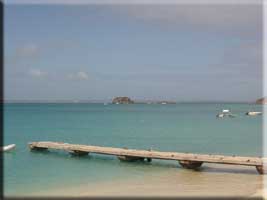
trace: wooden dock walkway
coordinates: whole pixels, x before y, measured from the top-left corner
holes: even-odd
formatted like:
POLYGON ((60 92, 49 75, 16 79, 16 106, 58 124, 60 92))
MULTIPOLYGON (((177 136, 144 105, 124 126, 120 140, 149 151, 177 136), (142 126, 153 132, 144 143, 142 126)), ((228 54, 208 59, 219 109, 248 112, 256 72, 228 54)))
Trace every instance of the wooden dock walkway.
POLYGON ((196 169, 200 167, 204 163, 212 163, 225 164, 236 165, 255 166, 259 174, 263 174, 267 172, 264 169, 267 163, 267 158, 253 157, 229 156, 218 155, 198 154, 187 153, 167 152, 163 152, 151 150, 140 150, 120 148, 106 147, 73 144, 54 142, 31 142, 28 147, 32 150, 46 150, 51 149, 60 150, 64 150, 74 155, 80 156, 87 155, 90 153, 96 153, 101 154, 112 155, 117 156, 120 160, 125 161, 143 161, 145 160, 149 162, 153 159, 174 160, 178 161, 182 167, 189 169, 196 169))

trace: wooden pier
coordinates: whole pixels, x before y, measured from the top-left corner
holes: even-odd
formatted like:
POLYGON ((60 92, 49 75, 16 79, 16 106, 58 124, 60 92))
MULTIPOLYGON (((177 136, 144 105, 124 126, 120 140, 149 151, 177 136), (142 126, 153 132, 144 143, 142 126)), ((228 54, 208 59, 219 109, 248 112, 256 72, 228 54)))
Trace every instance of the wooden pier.
POLYGON ((228 156, 219 155, 197 154, 187 153, 167 152, 163 152, 151 150, 140 150, 120 148, 106 147, 73 144, 54 142, 31 142, 28 147, 32 150, 46 150, 50 149, 59 150, 63 150, 68 152, 74 155, 81 156, 88 155, 89 153, 93 153, 111 155, 117 156, 121 161, 146 161, 150 162, 154 159, 173 160, 178 161, 183 168, 192 169, 197 169, 204 163, 212 163, 223 164, 236 165, 255 166, 259 174, 263 174, 267 172, 264 170, 264 166, 266 166, 267 162, 267 158, 255 157, 228 156))

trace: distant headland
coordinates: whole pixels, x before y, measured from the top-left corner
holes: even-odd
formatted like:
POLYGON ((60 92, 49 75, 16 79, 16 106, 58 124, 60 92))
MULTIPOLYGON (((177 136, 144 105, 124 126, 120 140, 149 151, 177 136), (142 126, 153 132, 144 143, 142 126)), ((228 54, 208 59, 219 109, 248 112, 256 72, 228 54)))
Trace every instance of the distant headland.
POLYGON ((266 97, 262 97, 264 98, 261 98, 257 100, 256 99, 256 104, 267 104, 267 98, 266 97))

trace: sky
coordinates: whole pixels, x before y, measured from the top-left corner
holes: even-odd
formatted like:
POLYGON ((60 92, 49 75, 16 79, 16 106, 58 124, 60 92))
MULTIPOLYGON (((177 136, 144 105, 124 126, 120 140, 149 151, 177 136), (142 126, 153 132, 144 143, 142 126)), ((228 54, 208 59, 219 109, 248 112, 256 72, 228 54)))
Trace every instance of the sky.
POLYGON ((5 4, 4 45, 4 78, 5 100, 109 100, 116 96, 128 96, 133 99, 144 100, 206 101, 253 101, 263 96, 263 81, 262 72, 263 68, 262 53, 262 7, 258 4, 170 4, 124 4, 89 4, 85 5, 65 4, 56 5, 50 4, 43 5, 23 4, 5 4))

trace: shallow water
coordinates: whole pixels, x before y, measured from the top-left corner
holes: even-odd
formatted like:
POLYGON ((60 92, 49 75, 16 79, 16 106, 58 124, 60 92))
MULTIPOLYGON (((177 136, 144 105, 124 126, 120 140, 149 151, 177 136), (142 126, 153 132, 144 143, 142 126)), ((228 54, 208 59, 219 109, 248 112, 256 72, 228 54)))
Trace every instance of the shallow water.
MULTIPOLYGON (((76 158, 64 152, 29 152, 27 143, 33 141, 58 141, 72 143, 143 149, 151 148, 155 150, 219 154, 249 156, 262 156, 262 116, 249 117, 243 114, 250 110, 261 111, 262 106, 249 104, 223 104, 186 103, 173 105, 147 105, 143 104, 125 105, 81 104, 4 104, 4 144, 16 143, 16 151, 4 154, 4 187, 5 195, 10 196, 16 195, 25 196, 34 193, 39 194, 43 191, 49 192, 58 188, 63 184, 67 187, 86 184, 95 185, 112 181, 127 181, 149 176, 157 178, 168 172, 173 173, 178 173, 183 171, 175 161, 165 161, 153 160, 151 164, 133 163, 123 163, 118 161, 116 157, 91 154, 89 157, 76 158), (223 109, 229 109, 238 117, 219 119, 214 116, 223 109)), ((238 170, 226 170, 226 174, 236 174, 236 181, 240 180, 238 170)), ((247 171, 240 169, 249 176, 257 174, 255 169, 247 171)), ((179 184, 184 185, 189 183, 181 179, 179 184)), ((212 169, 205 167, 202 175, 212 169)), ((220 168, 214 172, 220 174, 220 168)))

